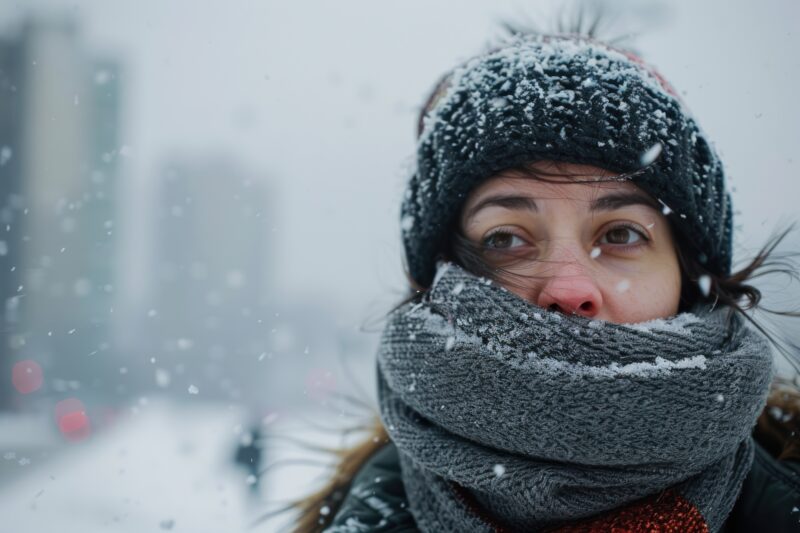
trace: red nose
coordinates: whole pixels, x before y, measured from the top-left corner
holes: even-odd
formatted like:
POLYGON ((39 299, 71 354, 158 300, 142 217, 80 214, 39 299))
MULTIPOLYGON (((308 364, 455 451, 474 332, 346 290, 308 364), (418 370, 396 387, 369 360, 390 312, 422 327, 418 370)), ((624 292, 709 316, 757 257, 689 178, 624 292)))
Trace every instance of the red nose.
POLYGON ((568 314, 575 314, 587 317, 594 317, 599 313, 603 302, 602 296, 595 282, 587 275, 573 268, 571 273, 566 271, 555 273, 547 279, 539 294, 536 302, 538 306, 568 314))

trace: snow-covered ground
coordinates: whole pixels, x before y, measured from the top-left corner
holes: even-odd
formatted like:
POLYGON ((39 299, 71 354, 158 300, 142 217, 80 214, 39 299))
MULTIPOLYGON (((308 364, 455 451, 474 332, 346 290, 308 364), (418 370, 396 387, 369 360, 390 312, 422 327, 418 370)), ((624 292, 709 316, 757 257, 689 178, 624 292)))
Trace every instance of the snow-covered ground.
POLYGON ((287 499, 307 493, 321 474, 320 466, 303 463, 325 458, 299 446, 294 439, 319 445, 339 444, 335 432, 321 429, 321 425, 337 427, 336 417, 329 413, 284 413, 265 421, 264 429, 272 435, 263 466, 268 468, 260 493, 254 495, 245 471, 232 462, 236 446, 246 431, 246 414, 240 408, 218 404, 187 404, 158 399, 116 423, 112 428, 76 443, 57 443, 45 459, 36 459, 20 466, 25 444, 3 436, 1 444, 5 462, 21 470, 12 478, 0 483, 0 514, 3 518, 2 530, 18 533, 164 532, 279 531, 291 516, 284 515, 250 528, 257 518, 287 499))

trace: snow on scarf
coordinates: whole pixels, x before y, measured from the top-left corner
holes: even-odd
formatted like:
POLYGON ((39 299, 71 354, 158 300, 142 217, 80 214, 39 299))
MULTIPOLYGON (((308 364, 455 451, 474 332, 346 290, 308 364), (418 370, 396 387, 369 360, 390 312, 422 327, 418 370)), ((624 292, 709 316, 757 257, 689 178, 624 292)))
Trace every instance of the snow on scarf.
POLYGON ((639 324, 620 325, 551 312, 531 304, 494 283, 445 262, 422 302, 405 304, 390 315, 378 352, 378 377, 381 417, 399 451, 410 508, 421 531, 480 531, 552 529, 614 513, 631 528, 672 524, 685 531, 718 531, 732 509, 754 456, 751 431, 764 405, 773 373, 771 353, 765 340, 723 309, 705 310, 639 324))

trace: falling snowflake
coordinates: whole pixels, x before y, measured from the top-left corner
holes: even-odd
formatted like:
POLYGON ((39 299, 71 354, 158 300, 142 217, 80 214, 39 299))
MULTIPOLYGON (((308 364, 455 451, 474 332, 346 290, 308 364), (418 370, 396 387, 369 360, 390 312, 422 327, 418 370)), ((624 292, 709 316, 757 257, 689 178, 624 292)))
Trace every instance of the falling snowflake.
POLYGON ((455 337, 451 336, 446 339, 445 348, 445 350, 448 351, 452 349, 455 343, 455 337))
POLYGON ((106 70, 99 70, 95 73, 94 80, 95 84, 100 85, 104 85, 109 82, 111 78, 111 74, 106 70))
POLYGON ((703 275, 699 277, 697 282, 700 289, 704 297, 708 297, 710 293, 711 283, 711 278, 707 275, 703 275))
POLYGON ((640 162, 643 166, 647 166, 654 162, 660 155, 662 151, 662 146, 660 143, 656 143, 643 153, 641 154, 640 158, 640 162))
POLYGON ((630 286, 630 281, 626 279, 621 280, 618 284, 617 282, 616 289, 618 293, 623 293, 629 290, 630 286))
POLYGON ((0 150, 0 166, 4 166, 12 157, 12 149, 8 146, 3 146, 0 150))
POLYGON ((155 372, 155 379, 156 383, 159 387, 164 388, 168 387, 171 381, 170 373, 166 369, 158 368, 155 372))

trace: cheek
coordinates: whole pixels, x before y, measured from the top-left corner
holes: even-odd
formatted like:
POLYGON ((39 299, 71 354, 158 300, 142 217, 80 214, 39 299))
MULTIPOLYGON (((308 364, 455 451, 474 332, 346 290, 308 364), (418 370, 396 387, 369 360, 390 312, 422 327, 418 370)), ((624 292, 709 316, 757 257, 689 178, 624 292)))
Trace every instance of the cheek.
POLYGON ((538 289, 533 287, 537 285, 534 283, 513 283, 503 279, 499 279, 498 283, 507 290, 522 299, 536 305, 536 299, 533 294, 534 292, 538 293, 538 289))
POLYGON ((634 279, 626 279, 618 280, 605 291, 607 316, 606 320, 618 323, 633 323, 674 316, 678 311, 680 300, 680 278, 676 265, 675 272, 663 272, 634 279))

